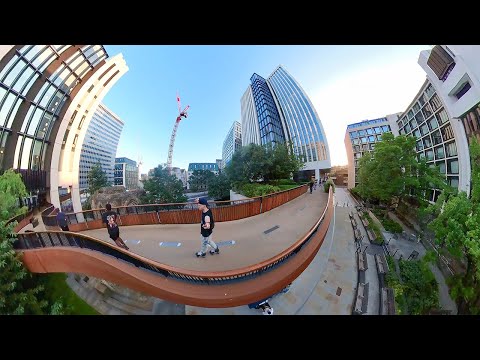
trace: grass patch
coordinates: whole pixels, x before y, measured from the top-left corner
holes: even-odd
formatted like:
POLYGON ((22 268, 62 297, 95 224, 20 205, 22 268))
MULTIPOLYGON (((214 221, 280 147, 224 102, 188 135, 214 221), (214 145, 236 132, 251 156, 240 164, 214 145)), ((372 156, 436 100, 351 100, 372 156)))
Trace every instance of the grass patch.
POLYGON ((49 274, 37 274, 39 277, 39 281, 45 288, 44 294, 51 304, 61 299, 63 305, 63 309, 62 313, 65 315, 99 315, 99 313, 87 303, 83 300, 67 285, 66 281, 67 275, 64 273, 53 273, 49 274))
POLYGON ((394 259, 392 256, 386 256, 386 260, 390 271, 386 275, 386 286, 392 288, 394 291, 394 296, 396 312, 398 315, 407 314, 408 310, 407 303, 404 294, 405 289, 405 285, 401 281, 397 273, 396 274, 396 269, 394 259))
POLYGON ((403 229, 400 224, 389 218, 390 217, 385 218, 386 210, 383 210, 376 208, 371 211, 376 215, 377 218, 382 224, 385 230, 391 233, 402 233, 403 229))
POLYGON ((375 233, 376 236, 375 243, 380 245, 383 244, 383 236, 379 227, 373 220, 370 216, 368 212, 365 212, 364 214, 364 218, 368 220, 369 223, 368 228, 375 233))

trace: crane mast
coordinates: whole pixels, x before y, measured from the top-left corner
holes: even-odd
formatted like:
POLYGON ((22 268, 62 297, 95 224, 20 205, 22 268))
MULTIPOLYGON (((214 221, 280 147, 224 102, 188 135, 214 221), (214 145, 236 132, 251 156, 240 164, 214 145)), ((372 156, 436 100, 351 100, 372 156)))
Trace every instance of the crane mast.
POLYGON ((179 116, 176 119, 172 133, 169 146, 168 154, 167 167, 169 174, 173 173, 172 172, 172 160, 174 145, 175 140, 178 127, 182 117, 187 118, 187 110, 188 110, 190 106, 188 104, 182 112, 181 107, 181 105, 180 98, 177 93, 177 103, 179 112, 179 116))

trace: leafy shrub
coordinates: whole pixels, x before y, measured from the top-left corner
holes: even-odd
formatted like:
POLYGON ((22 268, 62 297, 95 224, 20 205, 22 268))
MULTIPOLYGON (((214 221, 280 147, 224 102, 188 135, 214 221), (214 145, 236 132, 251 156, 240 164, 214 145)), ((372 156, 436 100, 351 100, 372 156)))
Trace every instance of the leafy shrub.
POLYGON ((247 184, 243 185, 241 189, 241 193, 245 196, 250 197, 254 197, 266 195, 280 191, 280 189, 278 186, 268 185, 258 184, 252 183, 254 184, 247 184))
POLYGON ((400 268, 400 274, 405 286, 405 290, 404 291, 407 302, 409 313, 414 315, 421 314, 426 314, 433 309, 438 309, 439 305, 439 298, 438 285, 434 276, 427 264, 421 261, 410 261, 402 260, 399 262, 400 268))
POLYGON ((385 211, 377 208, 376 208, 371 211, 376 215, 376 216, 382 224, 386 231, 393 233, 400 233, 404 230, 403 229, 400 224, 389 218, 385 218, 385 211))
POLYGON ((286 185, 278 185, 278 187, 279 187, 281 191, 290 189, 294 188, 298 186, 298 184, 288 184, 286 185))
POLYGON ((329 191, 330 186, 332 186, 333 190, 334 193, 335 191, 335 186, 332 180, 330 179, 326 181, 324 185, 324 191, 328 193, 329 191))
POLYGON ((294 180, 290 179, 281 179, 277 180, 277 185, 299 185, 294 180))

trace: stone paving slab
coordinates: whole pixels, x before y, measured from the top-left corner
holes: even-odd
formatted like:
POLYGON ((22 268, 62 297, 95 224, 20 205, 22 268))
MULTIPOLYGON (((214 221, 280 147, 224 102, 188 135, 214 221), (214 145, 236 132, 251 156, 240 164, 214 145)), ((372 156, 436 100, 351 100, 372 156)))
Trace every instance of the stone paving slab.
MULTIPOLYGON (((353 201, 344 189, 336 188, 335 199, 341 206, 336 206, 334 216, 324 242, 316 256, 307 268, 291 285, 288 292, 275 295, 268 301, 274 310, 274 315, 350 315, 357 281, 357 274, 353 230, 348 219, 348 214, 352 209, 353 201), (341 287, 340 295, 336 294, 341 287), (342 206, 345 204, 352 206, 342 206)), ((260 310, 249 309, 248 306, 243 306, 217 309, 186 306, 186 315, 263 315, 260 310)))

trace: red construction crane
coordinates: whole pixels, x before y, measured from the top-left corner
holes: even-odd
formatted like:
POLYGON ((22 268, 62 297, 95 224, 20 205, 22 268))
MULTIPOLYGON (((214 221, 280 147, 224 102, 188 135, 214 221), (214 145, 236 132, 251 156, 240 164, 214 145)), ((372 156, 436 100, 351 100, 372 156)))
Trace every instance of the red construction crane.
POLYGON ((187 110, 189 109, 189 105, 188 104, 182 112, 181 108, 181 104, 179 96, 177 92, 177 100, 179 115, 176 119, 175 123, 171 137, 168 154, 167 167, 170 174, 171 174, 172 166, 172 158, 174 145, 177 129, 182 117, 188 118, 187 117, 187 110))

